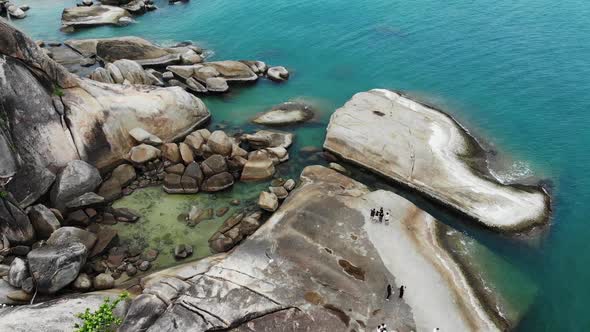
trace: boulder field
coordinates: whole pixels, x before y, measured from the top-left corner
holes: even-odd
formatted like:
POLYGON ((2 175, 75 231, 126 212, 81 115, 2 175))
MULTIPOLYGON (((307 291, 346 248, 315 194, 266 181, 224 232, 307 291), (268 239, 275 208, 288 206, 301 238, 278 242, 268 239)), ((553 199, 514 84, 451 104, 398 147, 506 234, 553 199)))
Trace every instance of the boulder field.
POLYGON ((150 86, 108 84, 80 78, 72 74, 51 59, 32 41, 23 33, 7 23, 0 21, 0 96, 4 106, 0 112, 0 151, 9 151, 0 155, 0 165, 7 165, 0 175, 3 179, 12 178, 6 188, 23 208, 30 205, 48 191, 55 179, 55 174, 71 160, 82 159, 101 169, 110 169, 125 159, 129 151, 137 142, 127 133, 137 127, 145 129, 167 142, 190 133, 193 129, 209 120, 210 114, 203 102, 198 98, 177 87, 165 88, 150 86))
POLYGON ((487 170, 477 166, 485 163, 485 152, 474 138, 448 114, 391 91, 377 89, 357 94, 333 114, 328 125, 324 148, 342 158, 408 187, 470 217, 488 227, 504 231, 519 231, 547 222, 550 210, 550 198, 541 187, 503 184, 491 176, 484 175, 487 170))
MULTIPOLYGON (((371 331, 384 322, 393 331, 429 331, 438 326, 442 331, 496 331, 507 326, 492 308, 484 309, 459 265, 445 249, 440 239, 446 231, 446 227, 402 197, 383 190, 372 192, 365 186, 333 170, 320 166, 308 166, 301 174, 301 184, 265 224, 233 251, 155 273, 141 280, 142 293, 130 305, 120 331, 207 331, 212 330, 255 331, 371 331), (390 224, 371 222, 370 209, 380 206, 391 213, 390 224), (401 300, 397 294, 399 285, 406 285, 405 295, 401 300), (386 300, 388 284, 392 290, 390 300, 386 300)), ((91 307, 96 307, 91 294, 48 303, 43 306, 23 306, 0 312, 0 330, 15 328, 18 318, 28 313, 27 328, 34 330, 45 324, 50 317, 64 317, 60 313, 69 308, 60 303, 86 302, 91 307)), ((76 320, 73 316, 55 321, 54 328, 69 328, 76 320)))

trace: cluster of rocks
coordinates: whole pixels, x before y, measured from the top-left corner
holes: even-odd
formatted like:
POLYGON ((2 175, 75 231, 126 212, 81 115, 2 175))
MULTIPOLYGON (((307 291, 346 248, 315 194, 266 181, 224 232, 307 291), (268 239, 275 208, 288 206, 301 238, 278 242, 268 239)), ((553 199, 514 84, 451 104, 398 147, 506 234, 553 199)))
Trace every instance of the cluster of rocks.
POLYGON ((27 16, 26 12, 31 8, 27 5, 18 6, 7 0, 0 0, 0 15, 8 18, 9 19, 22 19, 27 16))
POLYGON ((181 61, 184 65, 171 65, 160 71, 153 68, 144 69, 137 61, 122 59, 108 64, 103 68, 98 68, 90 75, 91 79, 107 83, 137 84, 163 86, 177 86, 193 93, 223 93, 229 91, 231 83, 255 82, 260 77, 265 76, 275 81, 287 80, 288 74, 284 78, 276 79, 268 74, 270 70, 262 61, 234 61, 230 60, 199 63, 204 60, 199 53, 194 56, 184 56, 181 61))
POLYGON ((61 30, 65 32, 72 32, 76 29, 104 25, 118 25, 120 26, 129 24, 133 22, 133 15, 141 15, 147 12, 158 9, 152 0, 99 0, 101 4, 96 6, 92 0, 82 0, 82 2, 77 3, 76 7, 65 8, 62 14, 62 26, 61 30))
POLYGON ((107 252, 118 240, 117 231, 107 226, 94 223, 102 212, 108 210, 115 219, 121 221, 134 221, 138 218, 127 210, 104 209, 104 198, 94 193, 101 182, 101 177, 97 169, 83 161, 76 160, 69 163, 58 175, 50 191, 49 200, 46 204, 37 204, 22 210, 8 192, 2 196, 0 207, 0 223, 3 235, 0 251, 0 270, 9 286, 1 284, 12 289, 6 295, 12 301, 27 301, 35 290, 41 294, 53 294, 69 286, 79 290, 101 289, 113 287, 112 283, 107 287, 100 281, 106 277, 98 274, 105 272, 88 269, 87 262, 107 252), (79 274, 86 270, 87 274, 79 274))
POLYGON ((273 182, 271 187, 269 187, 269 191, 264 191, 260 193, 258 201, 258 206, 262 209, 266 211, 273 212, 277 210, 279 206, 279 202, 284 200, 295 187, 296 183, 293 179, 290 179, 286 181, 280 181, 277 183, 273 182))
POLYGON ((241 211, 234 214, 225 220, 218 230, 213 234, 209 240, 209 245, 212 251, 217 253, 226 252, 230 250, 246 237, 253 234, 262 224, 262 211, 248 212, 241 211))
POLYGON ((271 179, 275 172, 275 165, 289 159, 287 149, 292 143, 293 134, 276 131, 261 131, 251 135, 246 134, 238 137, 230 137, 224 131, 218 130, 211 133, 205 129, 200 129, 187 136, 182 143, 166 143, 157 151, 144 145, 134 148, 144 150, 140 156, 149 156, 154 159, 160 157, 165 168, 165 174, 163 187, 166 192, 173 194, 177 193, 216 192, 230 188, 236 180, 246 181, 255 181, 271 179))

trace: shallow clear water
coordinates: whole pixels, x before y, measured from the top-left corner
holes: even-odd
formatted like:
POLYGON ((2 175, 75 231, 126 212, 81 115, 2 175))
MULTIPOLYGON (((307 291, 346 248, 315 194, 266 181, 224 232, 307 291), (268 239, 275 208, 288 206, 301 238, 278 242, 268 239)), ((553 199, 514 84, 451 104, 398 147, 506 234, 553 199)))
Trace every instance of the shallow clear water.
POLYGON ((161 187, 152 187, 140 189, 114 203, 115 208, 129 208, 139 213, 141 217, 136 223, 118 223, 112 227, 116 229, 122 242, 131 247, 137 247, 142 249, 153 248, 159 251, 158 257, 153 263, 154 269, 161 269, 191 260, 202 258, 211 255, 208 240, 216 231, 222 225, 223 221, 239 211, 250 208, 255 205, 260 191, 265 189, 266 183, 259 183, 255 185, 238 183, 230 190, 214 194, 198 193, 200 194, 174 195, 166 194, 161 187), (200 210, 213 209, 214 213, 223 208, 230 208, 223 216, 218 217, 214 214, 210 220, 205 220, 193 227, 188 227, 185 219, 193 205, 200 210), (178 261, 174 257, 174 248, 180 244, 190 244, 193 248, 193 255, 186 259, 178 261), (240 205, 234 206, 229 203, 236 199, 240 200, 240 205))
MULTIPOLYGON (((550 229, 534 243, 515 240, 452 220, 461 230, 478 239, 505 261, 519 268, 540 290, 518 329, 524 331, 577 331, 590 330, 586 296, 590 293, 590 252, 588 248, 590 206, 590 155, 586 152, 590 137, 590 94, 590 26, 588 22, 590 3, 584 0, 557 1, 541 0, 453 0, 443 1, 429 0, 287 1, 235 0, 194 1, 169 7, 166 1, 156 1, 161 9, 139 18, 137 24, 123 28, 102 27, 70 35, 75 38, 138 35, 163 43, 189 39, 214 50, 216 59, 256 59, 287 66, 293 73, 292 79, 283 86, 261 81, 258 86, 234 91, 229 97, 205 100, 213 113, 214 125, 224 120, 229 125, 240 125, 255 114, 278 103, 297 98, 311 99, 319 109, 318 126, 297 130, 297 144, 322 146, 324 126, 331 112, 357 92, 378 87, 400 89, 445 108, 475 132, 506 153, 509 166, 517 161, 512 172, 501 172, 508 178, 531 169, 536 176, 551 179, 554 186, 554 216, 550 229)), ((16 23, 36 38, 60 40, 68 38, 58 31, 62 4, 72 5, 74 1, 27 0, 32 7, 27 19, 16 23)), ((518 290, 519 283, 509 280, 502 283, 518 290)))

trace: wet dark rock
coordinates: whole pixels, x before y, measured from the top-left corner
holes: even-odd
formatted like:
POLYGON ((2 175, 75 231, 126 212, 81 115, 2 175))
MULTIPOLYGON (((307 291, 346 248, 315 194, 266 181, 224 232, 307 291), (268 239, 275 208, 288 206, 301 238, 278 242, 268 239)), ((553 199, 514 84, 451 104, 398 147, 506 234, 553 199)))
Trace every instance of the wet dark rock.
POLYGON ((38 239, 45 239, 49 237, 54 231, 58 229, 61 225, 54 213, 44 205, 40 204, 34 206, 29 209, 28 215, 36 234, 38 239))
POLYGON ((176 246, 174 250, 174 254, 175 258, 182 259, 192 255, 193 251, 193 250, 192 246, 184 244, 181 244, 176 246))
POLYGON ((204 161, 201 165, 202 170, 204 174, 207 178, 220 173, 225 172, 228 170, 226 161, 224 157, 220 155, 212 155, 204 161))
POLYGON ((119 332, 131 332, 147 330, 166 309, 166 304, 155 295, 147 294, 143 294, 135 298, 128 311, 124 321, 119 328, 119 332))
POLYGON ((111 210, 111 211, 117 220, 117 221, 124 222, 134 222, 138 220, 140 215, 136 212, 130 209, 126 208, 115 208, 111 210))
POLYGON ((181 176, 183 175, 185 171, 185 167, 184 165, 179 163, 165 168, 165 170, 167 173, 180 175, 181 176))
POLYGON ((82 210, 78 210, 68 214, 65 221, 65 225, 73 226, 77 226, 84 227, 89 225, 90 221, 90 219, 88 215, 82 210))
POLYGON ((16 245, 18 246, 11 247, 9 251, 9 254, 15 256, 25 256, 29 253, 31 249, 29 246, 21 245, 16 245))
POLYGON ((88 192, 66 203, 66 208, 71 209, 76 209, 100 205, 105 202, 105 198, 96 194, 92 192, 88 192))
POLYGON ((100 227, 96 234, 97 240, 95 244, 90 252, 89 256, 92 257, 99 255, 103 253, 107 250, 117 241, 118 237, 118 233, 115 229, 108 227, 100 227))
POLYGON ((28 217, 15 201, 9 196, 4 197, 0 197, 0 234, 5 235, 8 240, 13 244, 30 243, 34 240, 35 235, 33 226, 28 217))
POLYGON ((222 172, 224 173, 217 174, 205 180, 202 185, 202 190, 206 192, 213 192, 220 191, 226 189, 230 187, 234 184, 234 178, 231 174, 227 172, 222 172))

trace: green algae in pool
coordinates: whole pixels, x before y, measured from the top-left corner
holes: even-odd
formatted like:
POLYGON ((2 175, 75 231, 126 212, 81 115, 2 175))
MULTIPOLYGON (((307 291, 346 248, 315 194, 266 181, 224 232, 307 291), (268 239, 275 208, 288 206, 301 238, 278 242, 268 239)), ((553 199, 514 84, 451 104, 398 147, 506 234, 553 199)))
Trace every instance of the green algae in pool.
POLYGON ((207 241, 215 232, 223 222, 227 218, 237 211, 251 207, 256 203, 259 193, 268 187, 268 183, 237 183, 230 190, 213 194, 203 193, 180 195, 176 194, 172 195, 164 192, 161 187, 150 187, 137 190, 133 193, 115 202, 112 207, 119 208, 128 208, 132 209, 140 214, 140 219, 135 223, 119 223, 113 226, 118 232, 121 244, 144 249, 151 248, 157 249, 160 254, 153 264, 152 271, 173 266, 179 264, 208 256, 212 254, 207 241), (228 207, 228 212, 221 217, 214 216, 212 220, 204 220, 194 227, 189 227, 184 220, 179 220, 179 215, 188 213, 192 205, 202 209, 212 208, 216 211, 221 208, 228 207), (175 260, 173 252, 177 244, 188 244, 193 246, 193 255, 186 260, 175 260), (236 199, 240 200, 242 204, 234 206, 229 203, 236 199))

